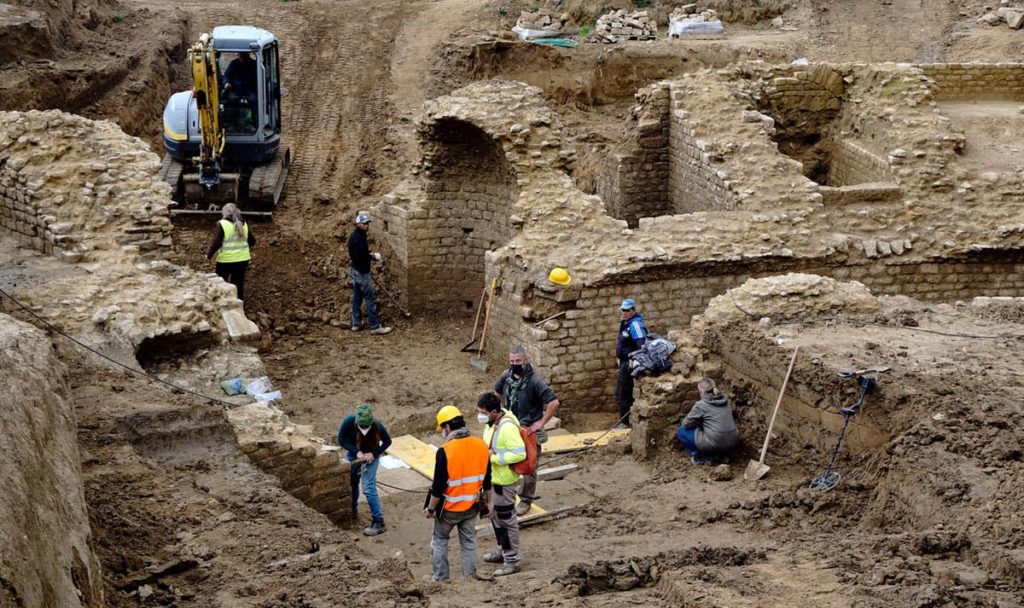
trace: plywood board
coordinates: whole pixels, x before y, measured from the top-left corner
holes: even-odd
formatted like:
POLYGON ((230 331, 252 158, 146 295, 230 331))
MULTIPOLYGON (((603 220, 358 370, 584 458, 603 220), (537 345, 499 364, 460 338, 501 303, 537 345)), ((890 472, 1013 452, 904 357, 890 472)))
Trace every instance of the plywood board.
POLYGON ((542 447, 542 454, 553 454, 606 445, 614 439, 627 438, 631 430, 627 428, 608 431, 600 431, 553 436, 549 436, 548 440, 542 447))
POLYGON ((422 441, 411 435, 403 435, 398 437, 394 437, 387 453, 402 460, 414 470, 432 480, 434 468, 436 447, 422 441))

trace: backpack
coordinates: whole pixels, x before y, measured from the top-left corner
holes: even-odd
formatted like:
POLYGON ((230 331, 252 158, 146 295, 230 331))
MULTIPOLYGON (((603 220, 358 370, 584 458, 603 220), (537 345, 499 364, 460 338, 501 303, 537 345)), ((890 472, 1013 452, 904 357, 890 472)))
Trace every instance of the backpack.
MULTIPOLYGON (((508 465, 511 470, 521 475, 532 475, 536 469, 539 456, 535 432, 521 426, 517 425, 520 435, 523 440, 526 451, 526 459, 520 462, 508 465)), ((497 424, 492 435, 491 446, 493 451, 501 425, 507 422, 515 422, 510 419, 503 417, 497 424)))

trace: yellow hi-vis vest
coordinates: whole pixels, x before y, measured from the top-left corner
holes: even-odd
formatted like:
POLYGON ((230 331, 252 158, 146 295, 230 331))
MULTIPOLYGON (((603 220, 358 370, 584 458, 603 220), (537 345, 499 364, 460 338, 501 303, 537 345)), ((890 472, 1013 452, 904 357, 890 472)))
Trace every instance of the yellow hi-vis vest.
POLYGON ((486 476, 488 461, 488 448, 480 438, 469 436, 448 440, 442 447, 447 460, 448 484, 444 494, 443 510, 453 512, 464 512, 471 508, 476 502, 486 476))
POLYGON ((521 476, 510 468, 509 465, 524 461, 527 457, 525 445, 519 431, 519 420, 510 412, 505 410, 501 419, 493 426, 486 426, 483 435, 484 442, 489 446, 492 469, 491 478, 493 484, 504 486, 512 485, 518 482, 521 476), (498 437, 493 437, 496 432, 498 437))
POLYGON ((222 263, 229 263, 247 261, 251 259, 250 251, 248 243, 248 225, 243 223, 243 235, 236 235, 234 223, 223 218, 219 223, 222 228, 224 235, 223 241, 221 247, 218 251, 216 261, 222 263))

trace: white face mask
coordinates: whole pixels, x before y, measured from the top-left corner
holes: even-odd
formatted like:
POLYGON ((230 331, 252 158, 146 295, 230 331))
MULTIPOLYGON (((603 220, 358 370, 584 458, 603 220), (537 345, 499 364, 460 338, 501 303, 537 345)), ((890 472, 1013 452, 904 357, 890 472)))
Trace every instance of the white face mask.
POLYGON ((484 424, 488 423, 489 421, 489 417, 487 414, 481 413, 478 412, 477 419, 479 423, 484 424))
POLYGON ((450 437, 450 433, 442 428, 441 433, 441 435, 442 439, 446 440, 450 437))
POLYGON ((363 427, 359 426, 357 427, 363 435, 367 435, 370 429, 370 427, 363 427))

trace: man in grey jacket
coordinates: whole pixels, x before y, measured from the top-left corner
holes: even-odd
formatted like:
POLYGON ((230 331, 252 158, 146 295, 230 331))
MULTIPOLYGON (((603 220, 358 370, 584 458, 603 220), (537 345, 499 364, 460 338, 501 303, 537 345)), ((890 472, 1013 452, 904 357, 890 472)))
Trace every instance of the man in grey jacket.
POLYGON ((724 452, 736 446, 741 438, 735 425, 729 399, 720 393, 712 379, 702 378, 697 385, 702 398, 695 403, 677 431, 677 437, 690 454, 692 463, 699 465, 710 464, 708 453, 724 452))

